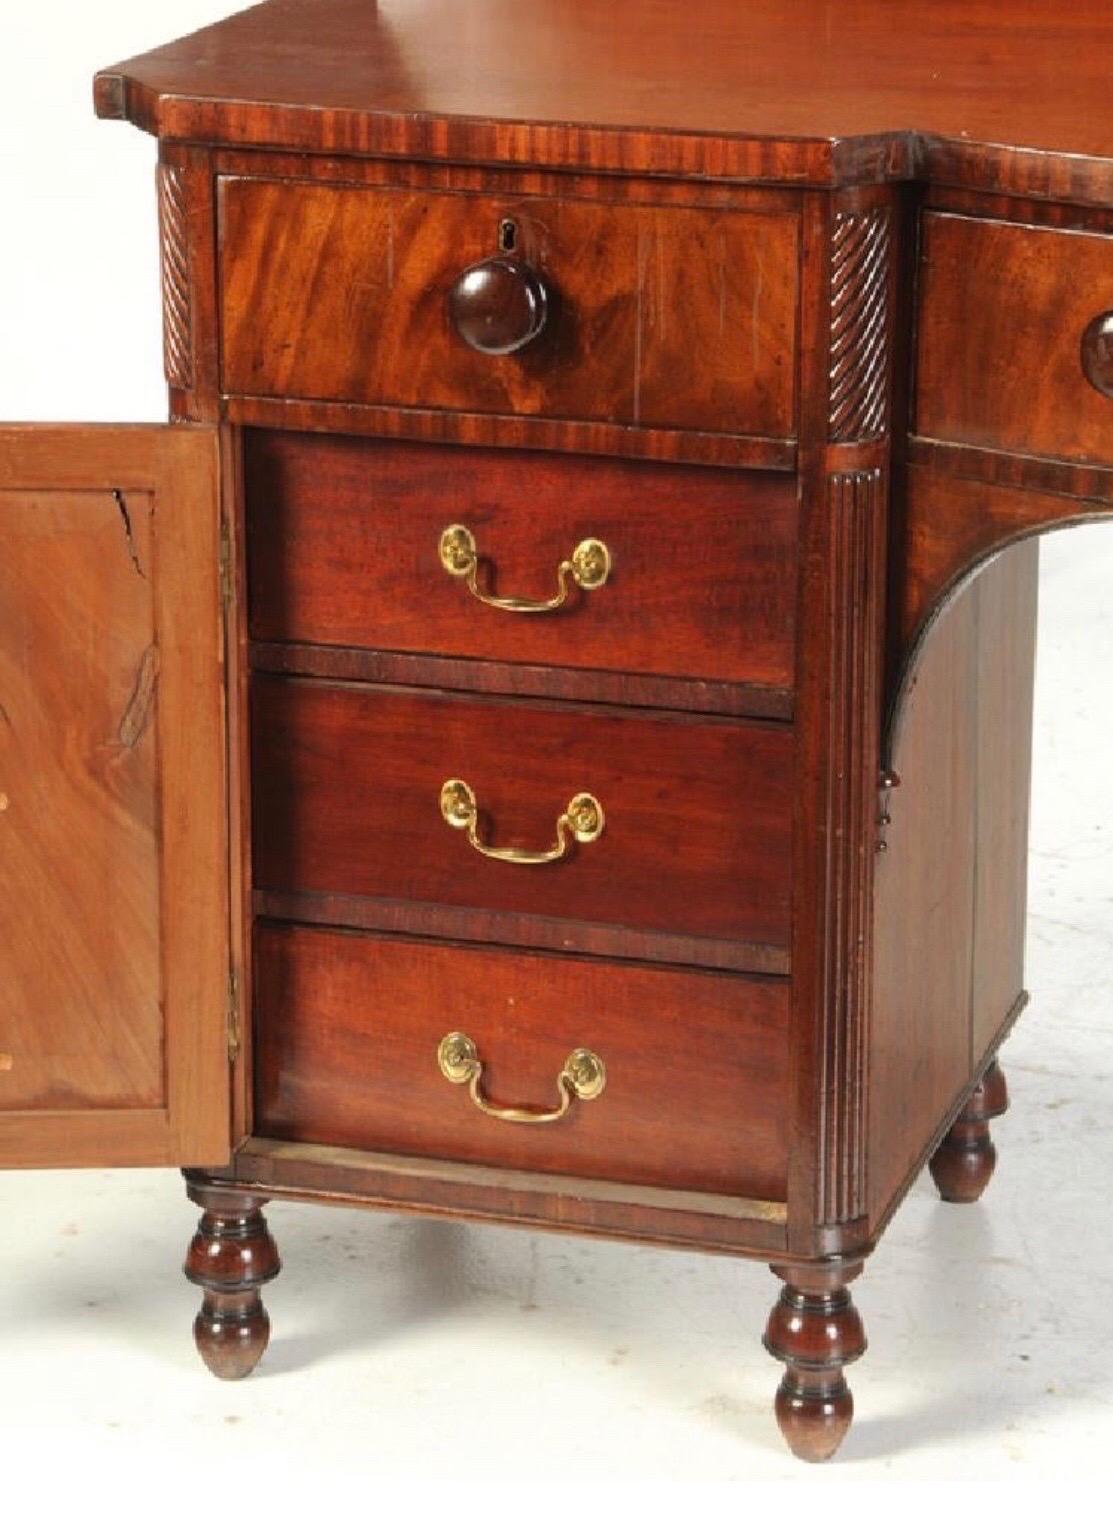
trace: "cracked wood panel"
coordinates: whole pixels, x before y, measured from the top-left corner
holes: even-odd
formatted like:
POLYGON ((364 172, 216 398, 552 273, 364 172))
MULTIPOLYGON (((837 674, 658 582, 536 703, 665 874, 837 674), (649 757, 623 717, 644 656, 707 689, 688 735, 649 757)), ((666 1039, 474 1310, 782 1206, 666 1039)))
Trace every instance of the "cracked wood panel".
POLYGON ((156 808, 157 740, 150 723, 156 655, 152 587, 142 567, 152 561, 151 500, 147 495, 33 492, 0 497, 4 551, 0 561, 0 599, 4 636, 0 648, 0 693, 4 711, 0 736, 0 776, 8 804, 3 817, 0 914, 4 975, 0 985, 0 1043, 14 1058, 0 1093, 3 1109, 152 1108, 164 1102, 159 944, 159 885, 156 808))
POLYGON ((228 957, 215 442, 207 429, 0 429, 0 1046, 0 1165, 221 1162, 228 1152, 228 1077, 223 1022, 228 957))

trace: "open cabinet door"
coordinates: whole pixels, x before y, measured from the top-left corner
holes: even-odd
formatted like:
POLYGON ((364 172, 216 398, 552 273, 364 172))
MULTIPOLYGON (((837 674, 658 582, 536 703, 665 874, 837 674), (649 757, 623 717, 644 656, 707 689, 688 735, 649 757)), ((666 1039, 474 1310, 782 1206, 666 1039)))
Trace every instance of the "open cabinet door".
POLYGON ((218 439, 214 429, 185 427, 43 427, 0 427, 0 1166, 222 1165, 230 1156, 228 878, 218 439))

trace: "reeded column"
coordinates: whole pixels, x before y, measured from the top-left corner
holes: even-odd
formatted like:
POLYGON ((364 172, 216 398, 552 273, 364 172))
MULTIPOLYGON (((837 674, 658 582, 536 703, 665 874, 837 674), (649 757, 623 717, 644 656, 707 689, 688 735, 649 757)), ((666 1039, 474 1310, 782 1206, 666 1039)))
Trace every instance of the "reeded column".
POLYGON ((194 1341, 206 1366, 220 1379, 241 1379, 253 1371, 269 1342, 270 1324, 259 1290, 276 1277, 282 1264, 262 1212, 263 1198, 187 1173, 187 1193, 204 1210, 188 1252, 184 1270, 188 1279, 203 1291, 203 1302, 194 1324, 194 1341))

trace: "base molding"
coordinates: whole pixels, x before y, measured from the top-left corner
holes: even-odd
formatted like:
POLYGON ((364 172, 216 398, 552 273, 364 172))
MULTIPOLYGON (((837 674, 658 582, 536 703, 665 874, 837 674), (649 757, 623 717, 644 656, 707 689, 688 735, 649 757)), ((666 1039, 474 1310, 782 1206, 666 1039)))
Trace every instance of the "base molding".
POLYGON ((252 1136, 235 1155, 230 1168, 206 1177, 269 1198, 295 1199, 489 1222, 539 1230, 571 1230, 578 1234, 768 1260, 787 1256, 785 1203, 541 1174, 252 1136))

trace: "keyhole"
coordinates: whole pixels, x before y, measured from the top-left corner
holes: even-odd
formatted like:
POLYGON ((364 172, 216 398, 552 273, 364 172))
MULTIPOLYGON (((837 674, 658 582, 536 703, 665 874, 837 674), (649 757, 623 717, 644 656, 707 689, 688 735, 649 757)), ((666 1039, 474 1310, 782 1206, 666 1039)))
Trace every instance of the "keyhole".
POLYGON ((516 248, 518 231, 516 222, 512 219, 508 218, 500 220, 498 232, 498 243, 500 251, 504 253, 512 253, 516 248))

